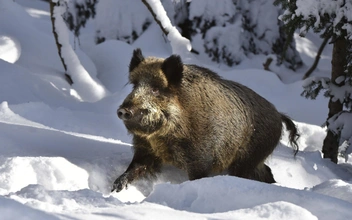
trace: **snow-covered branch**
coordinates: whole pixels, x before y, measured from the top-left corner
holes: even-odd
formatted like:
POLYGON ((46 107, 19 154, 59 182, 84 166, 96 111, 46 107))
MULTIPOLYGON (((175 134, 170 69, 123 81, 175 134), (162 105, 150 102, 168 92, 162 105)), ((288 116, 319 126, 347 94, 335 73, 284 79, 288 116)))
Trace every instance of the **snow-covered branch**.
POLYGON ((328 124, 328 129, 332 131, 334 134, 339 136, 339 145, 341 149, 340 152, 346 156, 350 153, 352 149, 349 149, 352 143, 352 124, 350 123, 346 123, 352 121, 352 113, 347 111, 343 111, 339 113, 330 118, 327 122, 329 125, 328 124))
POLYGON ((163 6, 160 1, 161 0, 142 0, 142 1, 150 11, 163 32, 167 37, 170 42, 172 49, 173 54, 178 54, 182 57, 187 55, 191 49, 192 49, 190 41, 182 36, 175 26, 173 26, 163 6))
POLYGON ((108 91, 104 87, 99 81, 98 79, 92 77, 86 70, 82 65, 78 57, 74 51, 70 43, 69 38, 69 32, 67 27, 62 16, 66 12, 66 8, 67 0, 51 0, 53 4, 55 4, 52 10, 53 23, 54 29, 57 35, 57 42, 60 46, 59 53, 65 68, 66 74, 68 74, 72 80, 72 87, 76 90, 82 101, 86 101, 93 102, 99 100, 107 95, 108 91))
MULTIPOLYGON (((302 20, 311 21, 313 29, 319 30, 324 27, 323 23, 326 15, 329 19, 328 22, 332 24, 333 30, 336 35, 340 35, 342 30, 346 31, 346 39, 352 40, 352 15, 351 11, 352 7, 352 2, 348 0, 345 1, 341 0, 337 0, 333 1, 329 0, 296 0, 296 7, 295 11, 290 11, 293 9, 287 9, 284 13, 280 18, 287 17, 291 17, 292 20, 296 17, 302 17, 302 20)), ((300 30, 300 32, 303 37, 310 27, 310 25, 303 24, 300 30)))

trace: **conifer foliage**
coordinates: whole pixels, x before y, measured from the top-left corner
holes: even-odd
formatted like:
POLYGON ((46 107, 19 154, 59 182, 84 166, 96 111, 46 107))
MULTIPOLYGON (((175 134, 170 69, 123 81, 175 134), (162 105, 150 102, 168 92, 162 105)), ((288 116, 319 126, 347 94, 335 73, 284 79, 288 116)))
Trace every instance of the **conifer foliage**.
POLYGON ((69 29, 74 33, 75 37, 79 38, 80 32, 81 27, 85 27, 86 23, 89 18, 94 18, 95 14, 96 16, 96 11, 95 7, 98 1, 98 0, 72 0, 66 2, 67 11, 66 12, 63 16, 64 19, 69 29))
MULTIPOLYGON (((283 28, 283 23, 277 19, 281 10, 279 7, 273 5, 273 0, 223 0, 219 1, 209 0, 161 0, 162 3, 173 25, 179 28, 183 36, 194 42, 192 44, 195 53, 207 55, 215 62, 231 66, 241 63, 245 58, 260 54, 276 56, 277 65, 283 64, 289 68, 295 70, 302 66, 302 61, 295 47, 294 40, 287 44, 286 43, 289 39, 283 28)), ((97 31, 96 38, 98 44, 108 39, 116 39, 124 41, 131 44, 142 34, 147 30, 154 21, 152 16, 143 4, 141 0, 104 0, 97 3, 97 14, 95 20, 97 31)))
POLYGON ((303 65, 301 59, 296 49, 294 41, 290 41, 287 45, 287 36, 283 29, 283 23, 277 19, 281 9, 273 5, 273 0, 226 0, 222 1, 204 0, 192 0, 189 5, 189 11, 188 22, 191 35, 190 37, 194 39, 202 38, 205 52, 214 61, 227 64, 229 66, 237 65, 245 58, 254 54, 275 55, 279 64, 284 64, 291 69, 295 70, 303 65))
POLYGON ((324 88, 326 96, 330 98, 329 105, 329 112, 328 117, 325 123, 328 129, 327 135, 324 141, 323 148, 324 158, 330 158, 333 162, 337 163, 339 150, 343 153, 352 141, 352 15, 351 17, 352 4, 352 0, 275 0, 275 4, 280 4, 285 11, 279 18, 284 21, 289 35, 298 29, 301 36, 304 37, 309 30, 320 33, 322 38, 330 38, 333 45, 331 78, 314 77, 308 78, 305 82, 303 96, 314 99, 324 88))

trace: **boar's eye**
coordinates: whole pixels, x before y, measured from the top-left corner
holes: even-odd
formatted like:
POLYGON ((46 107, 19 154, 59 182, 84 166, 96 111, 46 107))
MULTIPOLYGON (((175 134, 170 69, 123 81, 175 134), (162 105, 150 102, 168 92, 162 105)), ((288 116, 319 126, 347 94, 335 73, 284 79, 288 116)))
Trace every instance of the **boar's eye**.
POLYGON ((131 83, 133 87, 134 90, 137 86, 138 88, 138 82, 136 81, 135 81, 131 82, 131 83))
POLYGON ((152 94, 156 96, 159 95, 159 89, 157 87, 153 87, 151 91, 152 91, 152 94))

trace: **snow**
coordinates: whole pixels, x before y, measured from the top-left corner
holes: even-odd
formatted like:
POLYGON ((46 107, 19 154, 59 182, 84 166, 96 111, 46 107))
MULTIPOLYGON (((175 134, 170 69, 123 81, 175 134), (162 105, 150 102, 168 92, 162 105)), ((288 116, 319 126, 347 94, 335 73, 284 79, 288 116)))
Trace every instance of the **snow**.
POLYGON ((18 59, 19 58, 21 53, 21 49, 20 45, 17 41, 16 39, 9 37, 5 36, 1 36, 0 39, 0 45, 5 45, 1 47, 0 54, 0 59, 4 60, 10 63, 15 63, 18 59))
MULTIPOLYGON (((297 208, 300 211, 301 207, 305 207, 304 218, 308 216, 311 218, 315 216, 319 219, 328 218, 333 218, 338 211, 341 215, 341 219, 350 216, 348 209, 351 205, 350 203, 333 198, 329 198, 329 202, 325 201, 322 195, 305 191, 301 191, 265 184, 258 184, 252 181, 244 179, 240 179, 232 180, 236 177, 228 177, 221 176, 212 178, 212 182, 205 179, 190 182, 186 182, 179 185, 167 184, 161 184, 157 185, 151 195, 145 201, 163 204, 176 209, 200 213, 222 213, 245 208, 261 206, 261 209, 265 209, 263 206, 269 206, 273 213, 267 213, 268 219, 277 218, 283 214, 281 210, 280 201, 287 205, 284 209, 292 210, 294 214, 297 208), (260 197, 259 195, 252 192, 260 192, 260 197), (277 206, 272 206, 273 203, 277 206)), ((288 216, 290 219, 290 212, 285 212, 288 216)), ((296 219, 302 219, 297 216, 296 219)), ((258 213, 259 216, 263 214, 258 213)))
POLYGON ((189 51, 192 49, 190 41, 182 36, 178 30, 177 31, 176 27, 172 26, 173 27, 169 27, 168 30, 169 32, 167 36, 172 48, 172 52, 175 54, 179 54, 182 57, 188 59, 189 55, 189 51))
MULTIPOLYGON (((270 101, 282 112, 293 118, 301 134, 299 141, 300 150, 295 158, 288 142, 288 133, 284 133, 280 144, 266 162, 271 168, 277 183, 271 185, 230 176, 218 176, 189 181, 185 173, 173 167, 164 167, 156 181, 139 180, 119 193, 110 193, 111 186, 116 177, 124 172, 132 158, 131 137, 116 115, 116 110, 131 88, 127 85, 128 67, 133 49, 140 47, 147 56, 167 57, 174 51, 169 42, 164 41, 159 27, 153 24, 131 45, 115 40, 108 40, 98 45, 93 44, 92 34, 87 30, 82 31, 81 48, 72 49, 72 33, 66 43, 78 60, 72 60, 72 66, 84 69, 107 92, 98 97, 84 92, 88 89, 73 88, 65 81, 51 28, 48 3, 38 0, 18 0, 14 1, 0 1, 0 205, 1 219, 86 219, 252 219, 352 219, 352 152, 346 152, 345 158, 339 157, 339 165, 322 158, 321 147, 327 131, 321 125, 327 117, 327 99, 321 96, 313 101, 300 96, 307 81, 301 81, 305 69, 293 74, 287 69, 282 69, 281 76, 261 69, 266 56, 254 56, 243 61, 240 66, 228 70, 219 69, 218 65, 210 62, 202 62, 195 57, 189 57, 188 62, 196 63, 216 71, 225 78, 235 80, 248 86, 270 101), (279 79, 284 77, 286 85, 279 79), (83 98, 86 94, 93 98, 83 98)), ((298 43, 307 66, 311 65, 314 59, 308 56, 315 53, 320 44, 316 37, 307 35, 307 39, 298 43)), ((328 64, 321 63, 318 72, 319 76, 329 76, 328 64)), ((324 54, 327 62, 332 47, 328 47, 324 54)), ((340 119, 352 120, 347 114, 340 119)))

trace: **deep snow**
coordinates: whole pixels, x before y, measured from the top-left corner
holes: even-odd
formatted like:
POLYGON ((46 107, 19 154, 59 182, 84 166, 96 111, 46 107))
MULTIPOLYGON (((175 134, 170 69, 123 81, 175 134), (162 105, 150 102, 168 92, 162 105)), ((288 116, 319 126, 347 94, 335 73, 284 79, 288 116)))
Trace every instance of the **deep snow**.
MULTIPOLYGON (((267 161, 278 183, 270 185, 229 176, 216 176, 189 182, 184 172, 172 167, 166 167, 155 182, 139 181, 120 193, 110 193, 110 188, 114 179, 125 170, 132 157, 131 139, 122 123, 116 116, 116 109, 131 88, 127 83, 129 61, 134 48, 141 47, 144 54, 165 57, 172 53, 172 48, 163 38, 159 28, 155 23, 138 39, 131 45, 111 39, 99 45, 92 44, 93 23, 88 24, 81 37, 81 51, 75 51, 86 71, 101 82, 109 92, 102 99, 92 102, 82 101, 80 91, 69 86, 63 78, 64 73, 58 56, 54 39, 52 35, 48 4, 38 0, 5 0, 0 2, 0 188, 0 219, 191 219, 352 219, 352 163, 351 154, 346 162, 341 157, 338 166, 322 158, 321 149, 326 130, 320 126, 327 117, 327 100, 321 96, 316 100, 307 100, 300 96, 303 83, 300 79, 313 60, 321 41, 316 35, 308 35, 306 39, 297 37, 298 49, 306 65, 297 74, 282 67, 272 67, 279 75, 261 69, 266 56, 258 56, 245 60, 233 70, 194 57, 187 61, 208 67, 225 77, 245 84, 273 103, 278 109, 294 119, 301 133, 299 154, 294 159, 292 148, 287 145, 286 133, 272 156, 267 161)), ((315 75, 329 76, 331 47, 326 48, 315 75)))

